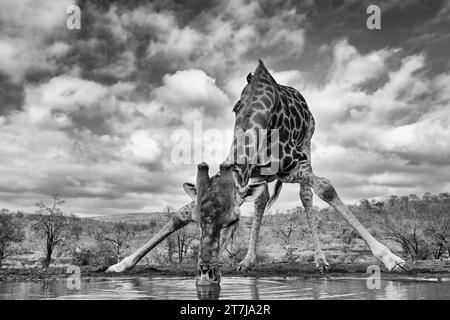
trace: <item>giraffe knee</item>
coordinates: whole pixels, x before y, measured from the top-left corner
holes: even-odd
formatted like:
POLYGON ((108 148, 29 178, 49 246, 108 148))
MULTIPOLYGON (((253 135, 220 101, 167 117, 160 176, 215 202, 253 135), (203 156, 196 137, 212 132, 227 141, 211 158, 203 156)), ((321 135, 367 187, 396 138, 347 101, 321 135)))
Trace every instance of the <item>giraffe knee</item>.
POLYGON ((317 178, 317 182, 316 180, 314 184, 314 189, 317 195, 323 200, 327 202, 333 201, 337 196, 337 194, 334 188, 330 182, 329 180, 322 178, 317 178))
POLYGON ((176 212, 172 218, 172 222, 175 227, 177 229, 182 227, 186 225, 190 222, 190 217, 188 213, 184 212, 176 212))

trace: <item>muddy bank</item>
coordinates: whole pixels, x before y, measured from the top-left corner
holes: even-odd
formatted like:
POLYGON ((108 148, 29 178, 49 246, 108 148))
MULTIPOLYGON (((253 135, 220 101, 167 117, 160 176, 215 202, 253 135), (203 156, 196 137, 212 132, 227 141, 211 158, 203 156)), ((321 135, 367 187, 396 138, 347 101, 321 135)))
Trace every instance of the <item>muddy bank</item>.
MULTIPOLYGON (((292 277, 315 278, 352 277, 367 277, 367 267, 371 264, 365 263, 339 263, 333 264, 328 272, 321 274, 316 270, 314 264, 284 263, 269 263, 256 265, 254 269, 246 272, 237 271, 235 267, 223 266, 221 270, 223 276, 246 277, 292 277)), ((81 267, 81 274, 83 278, 104 277, 192 277, 196 274, 196 270, 195 266, 160 266, 156 267, 144 266, 138 266, 131 271, 120 273, 105 273, 106 267, 95 268, 89 267, 81 267)), ((42 268, 14 269, 0 269, 0 281, 40 281, 44 280, 51 281, 68 277, 67 268, 50 268, 46 269, 42 268)), ((450 277, 450 262, 434 261, 418 261, 411 264, 415 272, 408 274, 423 278, 432 277, 450 277)), ((404 274, 390 273, 382 268, 383 278, 388 279, 404 278, 404 274)))

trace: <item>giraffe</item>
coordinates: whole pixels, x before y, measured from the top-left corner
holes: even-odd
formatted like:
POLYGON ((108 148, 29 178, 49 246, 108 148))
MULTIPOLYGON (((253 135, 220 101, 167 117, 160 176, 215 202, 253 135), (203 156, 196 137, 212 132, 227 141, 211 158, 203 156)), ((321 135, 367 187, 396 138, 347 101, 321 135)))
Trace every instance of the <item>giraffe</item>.
POLYGON ((278 197, 283 183, 297 183, 300 188, 299 197, 304 206, 308 224, 312 231, 315 249, 315 261, 318 268, 327 269, 329 265, 321 249, 316 224, 312 216, 312 190, 324 201, 332 207, 358 232, 368 245, 376 259, 383 263, 389 271, 408 271, 410 268, 404 260, 394 254, 371 235, 342 202, 330 181, 314 174, 311 165, 311 140, 315 127, 314 119, 303 97, 296 89, 278 84, 269 73, 260 59, 258 65, 253 75, 247 77, 248 83, 243 90, 240 98, 233 110, 236 116, 233 143, 226 162, 222 164, 219 174, 209 178, 207 164, 199 164, 197 175, 197 186, 186 182, 183 186, 186 192, 192 198, 192 202, 178 210, 170 221, 148 242, 140 249, 114 266, 109 267, 108 271, 118 272, 130 269, 149 251, 171 233, 193 221, 199 223, 202 234, 198 270, 200 282, 219 282, 218 258, 235 230, 240 214, 239 207, 245 201, 254 201, 255 208, 248 251, 246 256, 239 266, 240 270, 247 270, 256 263, 256 251, 262 216, 268 210, 278 197), (246 145, 241 144, 243 134, 256 130, 275 130, 279 133, 278 146, 279 155, 268 163, 261 161, 260 151, 250 154, 246 145), (269 196, 267 183, 276 181, 273 195, 269 196), (276 163, 276 170, 271 171, 272 163, 276 163), (223 176, 227 177, 223 183, 223 176))
MULTIPOLYGON (((236 120, 235 129, 242 131, 258 129, 278 130, 280 136, 278 141, 280 152, 277 168, 282 170, 272 174, 261 175, 260 166, 256 166, 253 172, 251 166, 244 165, 236 166, 236 174, 242 185, 247 183, 249 176, 252 181, 265 181, 269 182, 276 181, 273 194, 269 199, 268 189, 255 201, 254 212, 248 251, 246 257, 239 264, 239 270, 249 270, 256 262, 256 250, 262 218, 279 196, 283 182, 290 182, 286 178, 298 162, 303 161, 311 162, 311 138, 315 129, 315 122, 302 95, 294 88, 277 84, 260 59, 259 65, 255 73, 260 77, 251 84, 254 74, 250 74, 246 77, 250 90, 244 90, 240 99, 232 110, 236 113, 236 120), (255 104, 257 108, 248 108, 243 112, 239 112, 245 103, 255 104)), ((322 250, 317 228, 317 223, 312 214, 312 192, 310 187, 302 179, 298 182, 300 186, 299 196, 305 210, 307 222, 313 236, 314 250, 314 258, 317 269, 321 272, 329 270, 330 266, 322 250)), ((234 155, 230 152, 226 161, 232 161, 234 155)), ((235 140, 233 146, 240 146, 239 142, 235 140)), ((251 163, 255 164, 255 159, 252 159, 251 163)), ((261 147, 267 147, 270 142, 261 147)), ((236 153, 236 149, 230 151, 236 153)), ((264 150, 265 154, 270 153, 264 150)))
MULTIPOLYGON (((248 83, 234 109, 236 115, 233 144, 227 159, 233 172, 235 188, 210 188, 207 174, 204 179, 197 182, 197 187, 203 190, 200 198, 191 197, 197 203, 196 210, 202 216, 213 217, 230 214, 237 222, 239 215, 239 205, 246 201, 241 199, 244 190, 249 189, 254 190, 255 208, 248 252, 240 266, 241 270, 250 268, 256 263, 256 249, 262 216, 268 210, 278 197, 283 183, 297 183, 300 187, 299 197, 304 206, 308 224, 312 230, 315 247, 315 261, 318 268, 327 269, 329 265, 321 249, 316 223, 312 216, 312 191, 331 206, 357 231, 367 244, 375 257, 390 271, 408 271, 410 268, 404 260, 394 254, 384 245, 374 238, 349 210, 341 200, 330 181, 314 174, 311 165, 311 141, 315 128, 315 122, 304 98, 296 89, 278 84, 270 74, 260 59, 255 74, 248 77, 248 83), (268 165, 262 159, 260 145, 255 148, 258 152, 250 154, 248 145, 242 143, 242 134, 256 130, 277 130, 279 137, 277 143, 279 151, 278 158, 271 158, 271 162, 277 162, 276 171, 262 173, 268 165), (273 195, 269 197, 267 182, 276 181, 273 195), (213 203, 202 201, 206 198, 215 199, 213 203)), ((217 273, 215 264, 210 262, 216 258, 201 261, 201 276, 211 269, 213 274, 217 273)), ((211 226, 215 222, 205 223, 202 230, 211 226)), ((266 148, 274 141, 268 141, 262 148, 266 148)), ((218 245, 215 241, 213 246, 220 253, 218 245)), ((189 194, 196 194, 194 185, 189 194)), ((199 170, 204 169, 206 165, 202 164, 199 170)), ((201 243, 207 247, 211 246, 206 243, 201 243)), ((268 154, 267 149, 262 152, 268 154)))

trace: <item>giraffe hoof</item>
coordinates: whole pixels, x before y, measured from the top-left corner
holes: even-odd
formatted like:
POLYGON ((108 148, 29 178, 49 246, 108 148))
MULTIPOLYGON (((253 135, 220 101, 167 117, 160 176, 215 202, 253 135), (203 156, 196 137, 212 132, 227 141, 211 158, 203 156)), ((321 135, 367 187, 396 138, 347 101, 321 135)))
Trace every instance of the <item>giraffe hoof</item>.
POLYGON ((377 258, 376 254, 375 256, 379 261, 383 263, 387 270, 391 272, 402 273, 413 273, 415 272, 413 268, 410 263, 407 262, 403 259, 397 256, 391 252, 386 248, 384 248, 383 253, 384 254, 379 254, 377 258))
POLYGON ((315 260, 317 269, 321 275, 322 274, 330 270, 331 268, 324 255, 322 254, 324 253, 319 253, 321 254, 316 254, 315 260))
POLYGON ((398 261, 390 271, 392 272, 401 273, 407 273, 409 274, 416 273, 415 269, 411 266, 411 264, 405 261, 400 261, 399 263, 398 261))
POLYGON ((126 269, 123 265, 117 264, 112 266, 111 266, 104 272, 107 273, 118 273, 126 271, 126 269))
POLYGON ((320 274, 323 274, 331 270, 331 268, 329 264, 324 264, 317 266, 317 269, 320 274))
POLYGON ((250 259, 246 258, 244 260, 239 263, 237 270, 243 272, 251 270, 252 268, 255 264, 255 260, 254 259, 250 259))
POLYGON ((108 273, 118 273, 128 271, 132 269, 134 265, 126 258, 120 262, 116 264, 109 267, 105 272, 108 273))

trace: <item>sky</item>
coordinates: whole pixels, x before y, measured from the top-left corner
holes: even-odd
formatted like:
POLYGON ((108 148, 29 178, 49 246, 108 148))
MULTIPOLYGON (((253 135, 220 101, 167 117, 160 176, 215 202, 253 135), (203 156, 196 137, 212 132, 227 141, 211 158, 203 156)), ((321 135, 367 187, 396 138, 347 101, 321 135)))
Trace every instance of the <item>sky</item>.
MULTIPOLYGON (((233 107, 246 83, 246 75, 254 70, 260 57, 278 83, 295 87, 303 94, 316 120, 316 131, 312 141, 312 165, 316 174, 330 179, 344 202, 355 203, 362 199, 383 199, 393 194, 400 195, 446 192, 450 190, 450 1, 396 0, 375 2, 362 0, 252 1, 237 0, 227 1, 136 1, 0 0, 0 208, 32 212, 36 201, 45 200, 55 193, 65 200, 67 211, 84 216, 159 211, 168 205, 179 207, 190 201, 182 187, 183 182, 194 182, 197 162, 207 159, 214 172, 229 149, 234 121, 233 107), (370 30, 366 27, 367 7, 376 3, 381 9, 381 30, 370 30), (194 149, 199 146, 215 157, 193 155, 186 161, 178 161, 174 155, 176 148, 194 149), (81 26, 80 30, 67 28, 68 8, 73 3, 81 8, 81 26)), ((285 210, 299 205, 298 186, 285 184, 274 210, 285 210)), ((253 205, 245 204, 243 211, 248 215, 253 205)), ((315 204, 324 206, 316 197, 315 204)))

